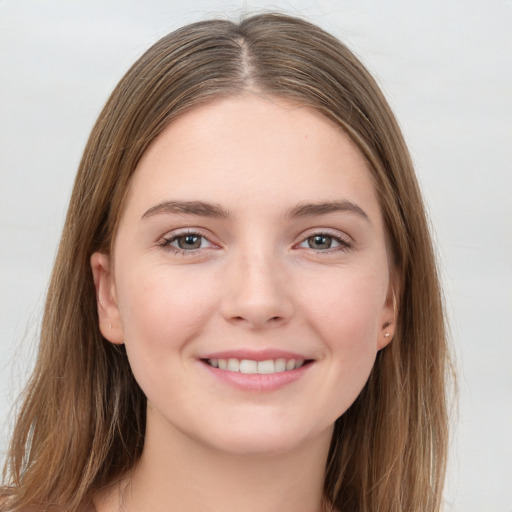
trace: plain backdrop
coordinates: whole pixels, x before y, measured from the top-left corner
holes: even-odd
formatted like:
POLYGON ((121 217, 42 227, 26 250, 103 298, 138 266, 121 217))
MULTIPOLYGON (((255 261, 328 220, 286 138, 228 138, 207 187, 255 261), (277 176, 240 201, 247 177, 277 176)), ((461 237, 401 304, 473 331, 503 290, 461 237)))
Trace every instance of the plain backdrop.
POLYGON ((216 16, 238 19, 243 13, 274 9, 306 17, 344 40, 373 72, 396 113, 410 147, 429 210, 437 246, 459 375, 460 399, 454 422, 446 498, 449 510, 469 512, 512 512, 512 57, 512 2, 508 0, 371 0, 265 1, 63 0, 0 0, 0 461, 4 456, 12 417, 8 414, 32 366, 44 296, 76 169, 89 132, 110 91, 134 60, 161 36, 186 23, 216 16))

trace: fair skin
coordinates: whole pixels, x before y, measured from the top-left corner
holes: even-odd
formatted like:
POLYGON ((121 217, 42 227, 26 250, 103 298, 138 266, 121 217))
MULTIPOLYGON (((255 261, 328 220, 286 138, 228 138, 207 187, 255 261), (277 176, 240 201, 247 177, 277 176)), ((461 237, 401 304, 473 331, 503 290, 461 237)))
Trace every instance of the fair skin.
POLYGON ((97 512, 186 510, 190 512, 217 511, 320 512, 323 476, 334 421, 348 409, 364 386, 378 351, 392 339, 393 296, 383 220, 366 162, 347 136, 315 110, 277 98, 248 93, 198 106, 169 125, 144 154, 133 176, 111 256, 97 252, 90 258, 96 285, 101 332, 111 343, 125 344, 132 370, 148 401, 146 440, 140 462, 122 483, 95 497, 97 512))

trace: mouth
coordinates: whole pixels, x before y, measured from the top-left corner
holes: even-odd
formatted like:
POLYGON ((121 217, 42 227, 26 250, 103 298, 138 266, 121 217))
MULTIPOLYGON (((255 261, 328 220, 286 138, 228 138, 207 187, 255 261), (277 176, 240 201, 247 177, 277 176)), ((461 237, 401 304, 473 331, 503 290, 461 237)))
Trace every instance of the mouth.
POLYGON ((208 366, 229 372, 248 374, 253 374, 269 375, 293 371, 311 363, 313 360, 290 358, 291 359, 283 358, 269 359, 260 361, 249 359, 227 358, 228 359, 218 358, 202 359, 208 366))

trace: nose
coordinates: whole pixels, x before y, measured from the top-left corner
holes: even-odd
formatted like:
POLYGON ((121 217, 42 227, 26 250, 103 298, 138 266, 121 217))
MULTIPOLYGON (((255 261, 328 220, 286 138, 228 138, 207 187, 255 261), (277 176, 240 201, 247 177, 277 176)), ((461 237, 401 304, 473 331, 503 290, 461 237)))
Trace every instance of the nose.
POLYGON ((279 326, 287 323, 293 315, 294 309, 291 291, 291 283, 284 270, 282 264, 275 255, 258 254, 254 252, 236 257, 230 262, 225 276, 226 280, 223 286, 226 291, 223 295, 220 308, 222 315, 228 322, 252 329, 260 329, 279 326))

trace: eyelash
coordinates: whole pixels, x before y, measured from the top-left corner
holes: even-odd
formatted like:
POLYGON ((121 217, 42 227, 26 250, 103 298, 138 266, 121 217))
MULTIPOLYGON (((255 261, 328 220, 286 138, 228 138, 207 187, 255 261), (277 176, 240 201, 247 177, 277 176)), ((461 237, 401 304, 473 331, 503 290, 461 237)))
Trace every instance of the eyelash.
POLYGON ((172 245, 173 243, 178 241, 181 238, 192 237, 196 237, 201 239, 201 246, 203 241, 210 243, 213 247, 214 245, 207 237, 200 233, 195 231, 186 231, 173 234, 170 236, 166 236, 160 241, 158 245, 163 248, 171 251, 176 254, 189 256, 190 255, 195 255, 200 251, 205 249, 204 247, 200 247, 195 249, 183 249, 172 245))
MULTIPOLYGON (((176 254, 189 256, 198 254, 198 252, 207 248, 201 246, 204 240, 210 244, 208 248, 216 246, 206 236, 196 231, 187 231, 174 234, 165 237, 159 242, 159 246, 176 254), (201 239, 200 248, 184 249, 171 245, 181 239, 179 238, 194 237, 201 239)), ((293 247, 299 247, 303 244, 308 244, 308 241, 317 237, 324 237, 340 245, 333 247, 329 247, 325 249, 315 249, 311 247, 305 247, 303 248, 316 254, 325 255, 340 252, 344 252, 352 248, 352 244, 344 237, 328 232, 321 231, 311 233, 297 244, 293 247)))
POLYGON ((336 254, 340 252, 345 252, 353 248, 353 244, 349 241, 347 236, 342 236, 327 231, 320 231, 318 232, 314 232, 310 234, 306 237, 298 244, 296 244, 300 247, 304 244, 308 244, 309 241, 317 237, 322 237, 330 239, 331 243, 335 242, 340 245, 333 247, 329 247, 325 249, 316 249, 309 247, 302 247, 306 250, 312 252, 316 255, 320 255, 325 256, 336 254))

